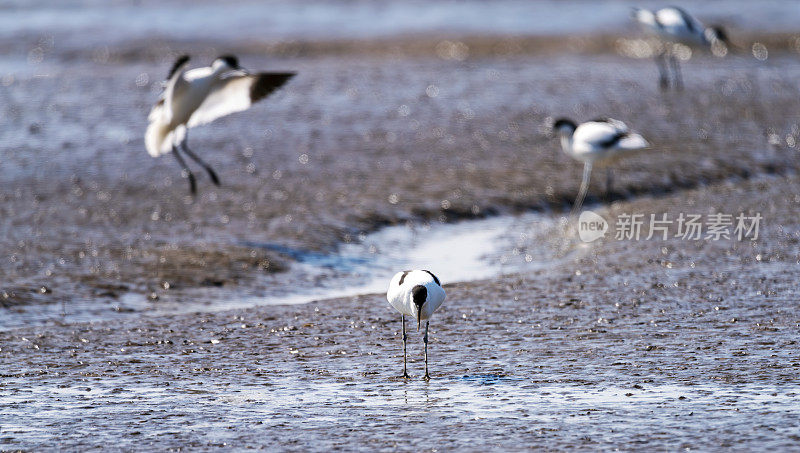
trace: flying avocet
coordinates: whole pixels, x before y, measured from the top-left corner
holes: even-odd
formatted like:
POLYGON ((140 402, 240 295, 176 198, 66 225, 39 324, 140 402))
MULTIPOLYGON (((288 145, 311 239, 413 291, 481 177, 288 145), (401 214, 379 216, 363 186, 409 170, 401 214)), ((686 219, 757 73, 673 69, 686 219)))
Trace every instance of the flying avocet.
POLYGON ((186 154, 206 170, 214 184, 219 185, 219 179, 213 169, 187 147, 187 129, 211 122, 218 118, 247 109, 254 103, 264 98, 286 83, 296 73, 250 73, 240 67, 236 57, 229 55, 221 56, 214 60, 211 66, 186 70, 189 57, 184 55, 178 58, 170 71, 163 91, 158 101, 149 114, 149 123, 145 136, 146 149, 151 156, 156 157, 172 152, 182 169, 183 176, 189 179, 191 193, 196 195, 196 186, 195 177, 182 157, 181 152, 186 154))

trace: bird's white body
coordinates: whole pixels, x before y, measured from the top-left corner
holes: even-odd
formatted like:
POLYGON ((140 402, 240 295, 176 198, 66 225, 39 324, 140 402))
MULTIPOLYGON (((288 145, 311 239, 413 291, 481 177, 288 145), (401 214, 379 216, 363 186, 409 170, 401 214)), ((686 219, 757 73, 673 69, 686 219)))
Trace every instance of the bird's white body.
POLYGON ((667 7, 654 11, 638 8, 633 9, 632 18, 649 32, 654 35, 661 41, 661 45, 653 48, 660 75, 659 83, 661 88, 665 89, 669 87, 669 63, 673 76, 673 81, 675 88, 681 89, 683 84, 679 63, 674 44, 681 44, 699 50, 709 51, 713 54, 720 57, 726 55, 728 51, 728 39, 723 29, 719 27, 708 27, 680 7, 667 7))
POLYGON ((428 366, 428 334, 429 320, 433 314, 442 304, 446 296, 439 280, 434 274, 427 270, 409 270, 396 273, 391 280, 387 292, 387 299, 392 306, 401 313, 404 364, 403 371, 403 377, 408 379, 407 366, 407 357, 406 345, 407 339, 405 317, 409 316, 417 320, 417 327, 420 327, 422 320, 426 321, 423 339, 425 355, 425 379, 429 379, 428 366))
POLYGON ((178 68, 169 80, 159 101, 152 110, 148 118, 150 122, 145 137, 145 143, 149 154, 154 157, 170 152, 174 146, 183 140, 186 129, 207 123, 222 116, 247 109, 251 104, 249 89, 255 79, 243 71, 231 67, 221 60, 216 60, 212 66, 186 70, 182 67, 178 68))
POLYGON ((445 292, 441 286, 430 272, 422 270, 411 270, 396 273, 390 283, 387 293, 387 300, 395 309, 403 315, 408 316, 420 320, 428 320, 444 301, 446 296, 445 292), (413 300, 412 289, 418 285, 426 287, 427 293, 427 299, 417 314, 417 307, 413 300))
MULTIPOLYGON (((566 119, 557 120, 554 127, 560 135, 562 150, 568 155, 584 164, 583 174, 580 188, 572 210, 573 215, 579 211, 588 190, 592 169, 594 165, 605 166, 625 154, 646 148, 650 145, 641 135, 631 132, 624 122, 613 119, 608 118, 593 120, 577 125, 573 121, 566 119)), ((611 171, 607 168, 607 192, 610 192, 611 180, 611 171)))
POLYGON ((634 11, 634 19, 641 24, 649 31, 665 41, 677 42, 692 46, 701 46, 708 45, 710 41, 705 33, 706 27, 698 20, 682 9, 674 7, 668 7, 653 11, 642 9, 638 9, 634 11))
POLYGON ((561 143, 563 151, 573 158, 584 163, 589 162, 593 163, 606 164, 611 162, 624 153, 644 149, 650 145, 641 135, 630 132, 626 124, 621 121, 612 119, 607 119, 586 122, 578 125, 572 134, 561 133, 561 143))

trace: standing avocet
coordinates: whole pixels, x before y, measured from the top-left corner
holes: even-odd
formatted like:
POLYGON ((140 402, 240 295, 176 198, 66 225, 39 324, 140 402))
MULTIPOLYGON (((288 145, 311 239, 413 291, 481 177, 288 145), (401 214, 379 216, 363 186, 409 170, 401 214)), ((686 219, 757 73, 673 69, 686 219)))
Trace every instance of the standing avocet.
POLYGON ((427 270, 409 270, 396 273, 390 283, 387 293, 387 299, 394 308, 401 313, 403 341, 404 364, 403 377, 408 378, 406 362, 406 344, 407 338, 405 324, 405 316, 410 316, 418 321, 418 331, 422 320, 426 320, 425 332, 423 337, 425 353, 425 380, 430 379, 428 371, 428 357, 427 352, 429 319, 442 303, 446 296, 439 280, 434 274, 427 270))
POLYGON ((223 116, 248 109, 254 103, 264 98, 288 81, 296 73, 250 73, 240 67, 237 58, 229 55, 221 56, 214 60, 211 66, 185 70, 190 57, 184 55, 178 58, 169 73, 164 90, 149 115, 149 124, 145 136, 146 149, 151 156, 155 157, 172 152, 182 169, 183 175, 189 179, 191 194, 196 194, 195 177, 180 154, 181 150, 205 169, 215 184, 219 186, 219 180, 213 169, 187 147, 187 129, 208 123, 223 116))
POLYGON ((661 89, 669 88, 669 70, 666 63, 668 59, 672 68, 675 87, 679 89, 683 87, 680 72, 679 63, 672 49, 674 44, 679 43, 695 49, 706 49, 717 55, 726 55, 729 42, 726 34, 721 27, 707 27, 683 9, 678 7, 667 7, 654 11, 638 8, 633 9, 632 18, 656 36, 662 41, 662 48, 655 53, 655 58, 659 71, 661 89))
MULTIPOLYGON (((553 128, 558 132, 563 151, 574 159, 584 163, 584 167, 582 180, 578 195, 571 211, 571 216, 579 212, 588 189, 593 165, 597 163, 601 166, 605 166, 613 162, 624 154, 649 147, 649 143, 640 135, 629 130, 626 124, 618 120, 607 118, 597 119, 577 125, 571 120, 562 118, 555 121, 553 128)), ((611 169, 607 167, 607 193, 611 191, 612 177, 611 169)))

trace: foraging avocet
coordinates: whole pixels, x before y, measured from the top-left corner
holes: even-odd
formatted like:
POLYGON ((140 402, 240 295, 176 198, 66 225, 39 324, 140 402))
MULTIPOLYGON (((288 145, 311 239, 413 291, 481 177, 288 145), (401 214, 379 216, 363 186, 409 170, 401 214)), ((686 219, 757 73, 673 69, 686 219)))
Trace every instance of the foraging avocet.
POLYGON ((187 147, 187 129, 208 123, 223 116, 248 109, 254 103, 264 98, 288 81, 296 73, 250 73, 240 67, 236 57, 229 55, 221 56, 214 60, 211 66, 187 70, 186 66, 190 57, 185 55, 178 58, 170 71, 163 91, 158 101, 149 114, 149 123, 145 136, 146 149, 151 156, 158 157, 171 151, 182 168, 183 176, 189 179, 191 193, 196 195, 196 186, 195 177, 181 156, 181 151, 194 160, 206 170, 214 183, 219 186, 219 180, 213 169, 187 147))
POLYGON ((633 8, 632 15, 633 19, 659 38, 662 42, 662 48, 656 52, 655 59, 659 70, 660 80, 660 87, 664 89, 669 87, 669 71, 666 64, 668 59, 672 68, 675 87, 682 88, 682 82, 678 60, 672 51, 672 44, 679 43, 697 49, 706 49, 717 55, 722 56, 726 54, 729 41, 726 33, 720 26, 707 27, 683 9, 678 7, 667 7, 654 11, 638 8, 633 8))
MULTIPOLYGON (((563 151, 572 158, 584 163, 584 167, 582 180, 578 195, 571 211, 571 216, 579 212, 588 189, 593 165, 605 166, 614 162, 624 154, 649 147, 649 143, 640 135, 629 130, 626 124, 618 120, 607 118, 596 119, 577 125, 571 120, 562 118, 555 121, 553 127, 559 134, 563 151)), ((606 167, 607 173, 607 193, 611 191, 612 176, 610 168, 606 167)))
POLYGON ((405 325, 405 317, 410 316, 418 321, 418 331, 422 320, 426 320, 425 332, 423 337, 425 353, 425 380, 429 379, 428 366, 428 357, 427 352, 429 319, 442 303, 446 296, 439 280, 434 274, 427 270, 409 270, 396 273, 390 283, 387 293, 387 299, 394 308, 401 313, 403 340, 404 368, 403 377, 408 378, 406 363, 406 345, 407 337, 405 325))

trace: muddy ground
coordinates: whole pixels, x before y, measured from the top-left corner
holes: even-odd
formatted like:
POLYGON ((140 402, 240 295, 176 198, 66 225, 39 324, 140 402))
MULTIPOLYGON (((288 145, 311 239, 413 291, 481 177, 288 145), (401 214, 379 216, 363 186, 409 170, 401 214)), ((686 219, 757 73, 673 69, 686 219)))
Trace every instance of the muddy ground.
POLYGON ((402 353, 398 318, 380 294, 294 306, 274 306, 218 313, 146 318, 136 322, 26 328, 0 333, 4 416, 0 433, 4 448, 102 448, 112 441, 117 449, 180 448, 257 448, 379 450, 519 449, 531 447, 554 449, 794 449, 799 441, 797 396, 800 367, 796 282, 800 225, 796 221, 798 177, 769 176, 733 184, 727 183, 618 203, 603 212, 665 212, 676 215, 690 205, 694 210, 761 212, 765 219, 757 242, 621 241, 596 242, 566 264, 543 271, 445 287, 449 298, 431 324, 431 382, 423 382, 420 335, 410 335, 410 381, 400 379, 402 353))
MULTIPOLYGON (((326 251, 384 225, 408 221, 450 220, 534 209, 559 212, 568 208, 577 191, 580 166, 561 154, 547 127, 553 117, 570 116, 582 121, 602 115, 622 118, 653 142, 653 151, 620 164, 613 199, 673 192, 764 173, 783 174, 796 168, 798 66, 796 54, 783 52, 761 62, 746 54, 725 59, 697 58, 684 65, 687 90, 672 94, 657 90, 653 62, 608 55, 478 57, 457 61, 448 54, 410 57, 277 58, 243 54, 244 66, 300 72, 284 90, 254 109, 191 132, 190 145, 217 169, 224 185, 217 189, 198 168, 200 195, 193 200, 173 158, 152 159, 143 151, 142 130, 170 54, 162 54, 162 62, 118 59, 101 65, 80 59, 40 67, 27 76, 12 77, 0 95, 10 126, 0 157, 8 173, 0 183, 1 250, 8 264, 0 268, 3 305, 62 302, 72 298, 113 298, 127 292, 164 297, 197 297, 195 288, 257 286, 258 275, 285 269, 291 258, 275 251, 285 249, 326 251), (87 107, 89 99, 105 100, 87 107)), ((604 178, 598 174, 588 201, 596 200, 604 178)), ((196 57, 201 62, 218 51, 208 49, 196 57)))
MULTIPOLYGON (((685 91, 660 93, 652 61, 621 56, 611 49, 591 54, 465 53, 462 45, 450 41, 429 51, 326 56, 241 54, 244 67, 299 71, 288 87, 255 108, 191 132, 190 145, 216 168, 224 185, 217 189, 199 172, 200 195, 193 200, 172 158, 150 159, 142 145, 145 118, 171 57, 182 49, 155 47, 151 54, 63 55, 2 82, 0 104, 8 125, 0 155, 5 174, 0 184, 0 295, 4 309, 74 300, 113 300, 131 292, 149 300, 217 300, 242 289, 260 293, 266 273, 291 279, 291 250, 330 252, 364 232, 407 221, 434 222, 537 210, 554 217, 564 214, 576 194, 581 168, 561 153, 547 126, 557 116, 621 118, 652 141, 654 149, 619 164, 611 205, 599 204, 603 178, 596 174, 588 206, 609 218, 624 213, 761 213, 764 217, 758 241, 605 241, 567 245, 567 259, 550 268, 483 281, 446 286, 449 298, 431 325, 431 382, 421 381, 420 337, 414 333, 410 351, 412 381, 402 381, 399 321, 381 295, 231 311, 76 324, 19 327, 0 332, 0 448, 29 450, 262 448, 313 449, 613 449, 795 449, 800 439, 797 290, 798 219, 797 137, 800 64, 791 48, 771 53, 765 62, 743 52, 724 59, 698 57, 684 65, 685 91)), ((224 49, 202 48, 195 58, 204 63, 224 49)), ((559 244, 559 230, 530 239, 559 244)), ((553 245, 553 257, 566 251, 553 245)))

